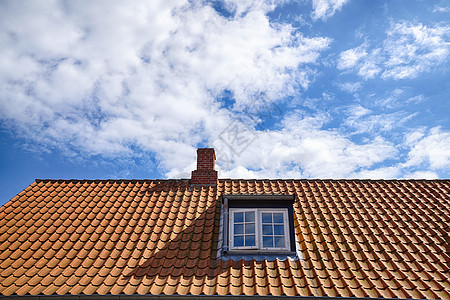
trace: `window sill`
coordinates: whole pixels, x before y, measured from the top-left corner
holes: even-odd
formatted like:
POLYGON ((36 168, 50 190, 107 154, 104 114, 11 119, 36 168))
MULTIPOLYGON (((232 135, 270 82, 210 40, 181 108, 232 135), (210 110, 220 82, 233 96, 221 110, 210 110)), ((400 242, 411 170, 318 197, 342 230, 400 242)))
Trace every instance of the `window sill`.
POLYGON ((245 261, 253 261, 251 260, 260 261, 266 260, 271 261, 279 260, 283 261, 288 259, 291 260, 297 260, 299 259, 296 252, 279 251, 260 251, 256 250, 251 251, 250 250, 246 251, 230 251, 226 253, 222 253, 218 258, 224 261, 232 260, 234 261, 238 261, 242 259, 245 261))

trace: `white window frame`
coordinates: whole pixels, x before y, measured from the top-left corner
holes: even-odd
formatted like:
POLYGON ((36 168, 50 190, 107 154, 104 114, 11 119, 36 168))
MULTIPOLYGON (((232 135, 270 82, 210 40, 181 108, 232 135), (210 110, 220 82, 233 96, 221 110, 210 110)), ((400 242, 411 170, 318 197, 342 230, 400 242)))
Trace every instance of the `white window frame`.
POLYGON ((245 251, 247 250, 252 252, 256 250, 257 251, 265 252, 269 251, 283 252, 291 250, 291 245, 289 233, 289 217, 287 208, 229 208, 229 239, 230 251, 245 251), (284 228, 285 246, 283 247, 262 247, 262 214, 263 212, 279 213, 283 213, 283 222, 284 228), (234 247, 234 214, 239 212, 255 212, 255 236, 256 246, 248 246, 234 247))

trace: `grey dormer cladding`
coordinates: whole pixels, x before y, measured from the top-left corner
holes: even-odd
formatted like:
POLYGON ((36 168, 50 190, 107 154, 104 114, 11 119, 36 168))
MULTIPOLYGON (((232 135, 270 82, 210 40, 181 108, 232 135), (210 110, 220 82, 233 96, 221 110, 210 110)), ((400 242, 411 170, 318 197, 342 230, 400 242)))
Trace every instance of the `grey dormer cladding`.
POLYGON ((296 237, 294 227, 294 215, 293 211, 294 197, 293 195, 258 195, 252 194, 242 195, 244 194, 235 195, 222 195, 221 204, 220 229, 217 258, 223 260, 229 260, 231 259, 236 261, 242 259, 246 261, 256 260, 257 261, 267 260, 272 261, 277 259, 282 260, 288 259, 295 260, 299 259, 298 250, 296 246, 296 237), (283 251, 278 252, 257 250, 239 251, 229 251, 229 234, 228 230, 229 226, 229 208, 284 208, 288 210, 289 223, 290 250, 289 252, 283 251))

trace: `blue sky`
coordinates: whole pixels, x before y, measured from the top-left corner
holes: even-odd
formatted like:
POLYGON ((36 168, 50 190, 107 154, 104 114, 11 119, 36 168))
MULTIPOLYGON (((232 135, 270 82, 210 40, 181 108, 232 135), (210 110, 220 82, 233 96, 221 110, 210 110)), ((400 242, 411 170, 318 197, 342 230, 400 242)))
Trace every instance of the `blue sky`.
POLYGON ((195 167, 196 147, 212 147, 216 149, 219 178, 450 178, 450 81, 449 64, 450 42, 450 6, 447 1, 385 1, 325 0, 269 1, 230 1, 0 1, 0 8, 0 141, 1 157, 0 204, 4 203, 38 178, 91 179, 122 178, 188 178, 195 167))

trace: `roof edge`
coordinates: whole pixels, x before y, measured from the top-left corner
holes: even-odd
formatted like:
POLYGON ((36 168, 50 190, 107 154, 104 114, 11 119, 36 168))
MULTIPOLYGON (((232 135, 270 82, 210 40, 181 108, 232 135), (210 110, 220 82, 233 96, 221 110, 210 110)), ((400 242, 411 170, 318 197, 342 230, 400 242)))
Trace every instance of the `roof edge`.
POLYGON ((81 294, 77 295, 9 295, 11 296, 0 295, 0 299, 11 300, 22 300, 26 299, 33 300, 94 300, 98 299, 107 300, 219 300, 259 300, 257 299, 266 300, 330 300, 334 299, 345 300, 415 300, 410 298, 405 299, 397 298, 371 298, 365 297, 361 298, 355 297, 330 297, 322 296, 318 297, 312 296, 276 296, 270 295, 266 296, 256 295, 249 296, 245 295, 129 295, 121 294, 117 295, 109 294, 104 295, 96 294, 90 295, 81 294))
MULTIPOLYGON (((424 182, 443 182, 450 181, 450 178, 440 179, 314 179, 288 178, 284 179, 280 178, 270 179, 254 179, 232 178, 219 178, 217 182, 242 181, 258 181, 263 182, 280 181, 303 182, 424 182)), ((185 178, 167 179, 74 179, 46 179, 39 178, 35 179, 35 183, 46 182, 133 182, 153 182, 157 181, 164 182, 172 181, 177 182, 177 181, 190 182, 190 179, 185 178)))
MULTIPOLYGON (((325 179, 315 178, 306 179, 298 178, 284 178, 262 179, 254 179, 232 178, 219 178, 218 181, 261 181, 265 182, 276 181, 288 181, 305 182, 309 182, 313 181, 318 182, 322 181, 325 182, 350 182, 348 181, 355 182, 394 182, 401 181, 399 182, 414 181, 426 181, 430 182, 437 181, 450 181, 450 178, 438 179, 406 179, 408 178, 400 179, 373 179, 365 178, 360 179, 352 178, 354 179, 336 178, 335 179, 329 178, 323 178, 325 179)), ((356 297, 352 299, 357 299, 356 297)))
POLYGON ((138 182, 154 182, 181 181, 188 182, 191 180, 189 179, 38 179, 40 178, 36 179, 35 180, 36 183, 45 182, 129 182, 133 183, 138 182))

